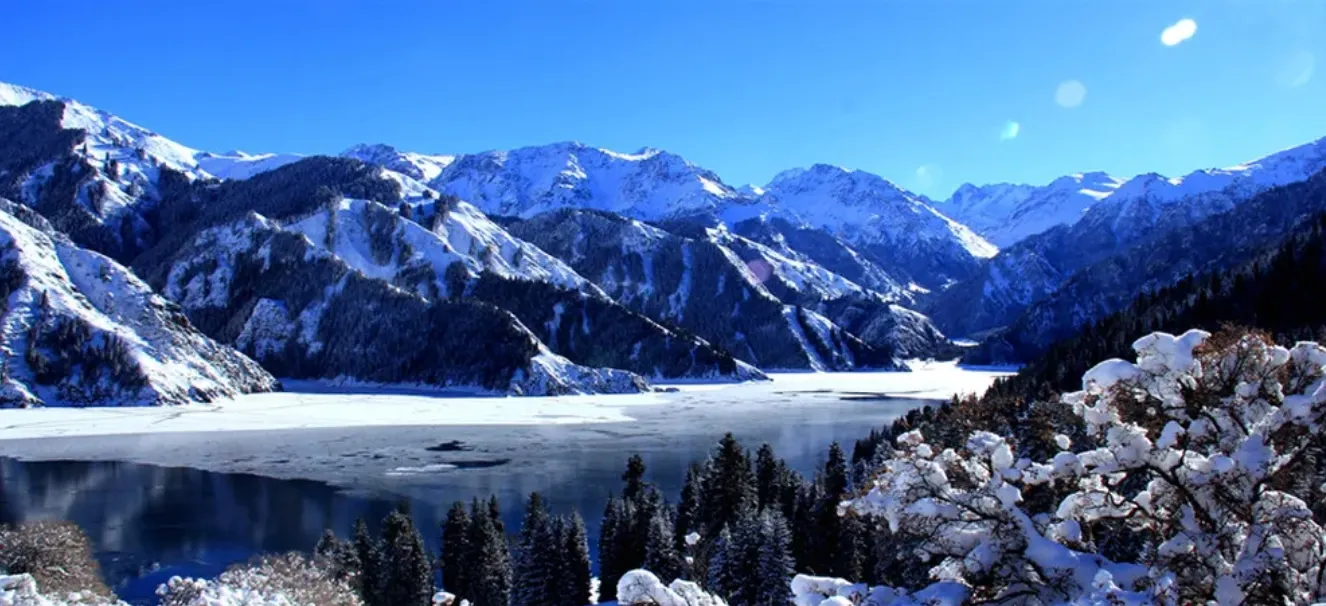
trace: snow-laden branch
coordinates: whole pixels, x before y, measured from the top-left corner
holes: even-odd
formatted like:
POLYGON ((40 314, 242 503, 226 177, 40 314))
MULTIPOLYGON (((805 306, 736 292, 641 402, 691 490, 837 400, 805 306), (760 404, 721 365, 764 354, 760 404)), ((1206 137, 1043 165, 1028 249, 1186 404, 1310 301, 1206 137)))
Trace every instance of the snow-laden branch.
MULTIPOLYGON (((937 451, 918 430, 902 434, 865 495, 843 504, 842 510, 883 519, 891 533, 906 538, 919 562, 927 562, 936 587, 962 586, 973 600, 1028 598, 1040 603, 1192 603, 1307 602, 1322 595, 1326 540, 1307 503, 1322 499, 1321 483, 1308 481, 1322 447, 1321 422, 1326 409, 1326 350, 1312 342, 1285 349, 1258 335, 1213 336, 1200 330, 1179 335, 1151 334, 1134 343, 1138 361, 1107 360, 1086 373, 1082 390, 1061 398, 1081 418, 1095 447, 1075 452, 1065 435, 1054 438, 1060 451, 1049 461, 1016 460, 1010 440, 986 431, 973 432, 963 448, 937 451), (1031 507, 1024 496, 1036 492, 1037 500, 1051 506, 1031 507), (1125 538, 1133 548, 1116 547, 1125 538)), ((910 604, 882 595, 852 601, 879 604, 910 604)))

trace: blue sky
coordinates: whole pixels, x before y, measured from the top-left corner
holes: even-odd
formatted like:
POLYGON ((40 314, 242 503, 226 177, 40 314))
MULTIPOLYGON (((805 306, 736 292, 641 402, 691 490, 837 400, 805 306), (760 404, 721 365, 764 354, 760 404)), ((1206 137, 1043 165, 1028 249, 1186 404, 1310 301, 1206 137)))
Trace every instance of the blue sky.
POLYGON ((765 183, 781 169, 821 162, 868 170, 931 196, 945 196, 963 182, 1045 182, 1064 173, 1101 169, 1123 176, 1152 171, 1176 175, 1201 167, 1229 165, 1326 135, 1326 0, 888 0, 861 2, 648 1, 492 2, 293 0, 213 2, 7 2, 5 36, 0 39, 0 79, 70 96, 121 115, 185 144, 202 149, 334 153, 358 142, 386 142, 408 150, 448 153, 507 148, 572 139, 627 152, 646 146, 668 149, 717 172, 729 183, 765 183), (1161 43, 1161 31, 1185 17, 1197 23, 1196 35, 1173 47, 1161 43), (1062 84, 1069 105, 1085 89, 1080 105, 1064 108, 1055 99, 1062 84))

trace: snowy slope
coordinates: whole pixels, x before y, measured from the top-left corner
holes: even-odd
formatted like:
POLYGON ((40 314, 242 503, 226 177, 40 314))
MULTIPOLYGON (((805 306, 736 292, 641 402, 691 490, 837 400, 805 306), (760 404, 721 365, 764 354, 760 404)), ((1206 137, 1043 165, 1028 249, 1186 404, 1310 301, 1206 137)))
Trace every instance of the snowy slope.
POLYGON ((272 153, 250 154, 236 150, 222 154, 208 152, 198 152, 193 156, 199 168, 215 178, 224 179, 247 179, 259 173, 269 171, 302 159, 304 155, 284 153, 272 153))
POLYGON ((945 216, 920 197, 876 175, 817 163, 807 169, 794 169, 778 174, 754 205, 732 205, 722 217, 728 222, 734 223, 754 217, 783 218, 794 224, 802 223, 826 230, 868 256, 886 271, 907 276, 910 281, 932 290, 945 288, 950 282, 970 276, 983 260, 993 256, 999 251, 996 247, 963 225, 945 216))
POLYGON ((1231 167, 1195 171, 1185 176, 1172 178, 1154 173, 1144 174, 1125 180, 1101 172, 1081 173, 1062 177, 1044 186, 1018 184, 964 185, 938 207, 1003 249, 1058 225, 1071 226, 1082 220, 1093 230, 1104 230, 1116 234, 1121 241, 1136 239, 1152 229, 1167 229, 1226 210, 1239 202, 1267 189, 1305 180, 1326 166, 1326 139, 1321 139, 1231 167))
POLYGON ((763 378, 761 372, 738 362, 701 339, 679 333, 626 309, 561 261, 535 246, 514 237, 465 202, 454 202, 440 214, 427 203, 410 211, 416 220, 404 219, 396 210, 371 201, 342 199, 336 206, 293 221, 282 229, 302 235, 365 276, 390 283, 432 301, 461 298, 482 301, 509 310, 553 352, 580 363, 621 368, 662 379, 713 377, 743 379, 763 378))
POLYGON ((639 391, 647 386, 638 375, 618 370, 583 367, 553 353, 511 313, 491 305, 464 301, 433 301, 363 274, 298 231, 284 231, 278 223, 253 213, 244 219, 204 230, 179 251, 172 262, 162 291, 184 307, 204 331, 221 336, 278 374, 291 377, 426 385, 435 387, 480 389, 501 393, 529 395, 639 391))
POLYGON ((618 301, 639 312, 685 328, 717 344, 742 359, 763 368, 820 369, 824 368, 893 367, 890 343, 864 342, 835 324, 826 328, 816 321, 820 307, 846 299, 858 300, 875 296, 858 285, 815 264, 792 258, 720 228, 706 228, 687 224, 685 232, 677 233, 604 211, 564 210, 542 214, 510 225, 512 232, 562 259, 618 301), (833 334, 819 341, 804 338, 804 324, 814 324, 833 334), (800 306, 808 311, 800 317, 790 311, 800 306), (851 354, 834 355, 849 347, 851 354))
POLYGON ((410 152, 403 152, 384 144, 360 144, 346 150, 340 155, 378 165, 421 182, 427 183, 437 179, 444 169, 455 161, 456 157, 447 155, 429 155, 410 152))
MULTIPOLYGON (((1075 223, 1057 226, 1028 237, 1007 248, 971 278, 938 295, 925 309, 947 333, 961 336, 978 335, 990 329, 1005 326, 1089 268, 1142 246, 1137 255, 1159 259, 1180 256, 1185 252, 1171 247, 1190 249, 1235 242, 1240 238, 1225 233, 1223 241, 1192 243, 1185 234, 1203 222, 1222 213, 1239 211, 1245 204, 1271 189, 1303 182, 1326 168, 1326 138, 1238 166, 1195 172, 1185 177, 1172 179, 1151 173, 1130 179, 1090 206, 1075 223)), ((1244 216, 1245 232, 1263 231, 1270 224, 1275 211, 1257 210, 1244 216)), ((1113 288, 1094 293, 1089 289, 1081 290, 1077 296, 1131 299, 1138 292, 1113 288)))
POLYGON ((1100 172, 1091 172, 1062 177, 1044 186, 1005 183, 981 186, 966 184, 958 188, 950 198, 937 207, 981 235, 1002 249, 1057 225, 1068 225, 1077 222, 1091 206, 1114 193, 1124 181, 1100 172))
POLYGON ((200 402, 278 388, 275 380, 255 362, 197 332, 181 314, 127 269, 103 256, 75 246, 32 211, 0 199, 0 262, 3 266, 5 299, 0 305, 3 316, 3 382, 0 405, 156 405, 200 402))
POLYGON ((104 111, 73 100, 18 85, 0 82, 0 105, 18 106, 34 101, 58 101, 65 106, 62 127, 86 131, 85 150, 80 146, 80 151, 95 166, 101 168, 108 159, 116 159, 130 180, 140 177, 155 184, 154 170, 160 165, 179 171, 193 178, 215 177, 224 179, 243 178, 298 160, 301 156, 294 154, 247 154, 237 151, 221 154, 200 151, 175 142, 145 128, 104 111))
MULTIPOLYGON (((697 166, 674 154, 654 149, 645 149, 633 154, 620 153, 575 142, 565 142, 506 151, 495 151, 457 156, 443 168, 438 176, 427 181, 430 186, 472 203, 488 214, 529 217, 541 212, 569 207, 611 211, 641 219, 657 219, 712 211, 739 197, 739 193, 712 172, 697 166)), ((385 166, 393 166, 397 161, 383 160, 385 166)), ((403 155, 398 162, 414 163, 403 155)))

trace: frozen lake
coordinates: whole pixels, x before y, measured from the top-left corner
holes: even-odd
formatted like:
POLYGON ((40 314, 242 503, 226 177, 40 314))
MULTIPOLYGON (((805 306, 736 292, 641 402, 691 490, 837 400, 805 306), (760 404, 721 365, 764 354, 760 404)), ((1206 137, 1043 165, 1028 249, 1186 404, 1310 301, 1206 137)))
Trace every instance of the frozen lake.
POLYGON ((503 501, 510 530, 518 526, 520 501, 532 490, 546 494, 557 511, 580 510, 596 537, 599 516, 608 492, 620 491, 620 475, 630 454, 643 454, 652 480, 674 501, 689 463, 706 455, 724 432, 731 431, 750 449, 766 441, 794 467, 808 474, 822 463, 829 442, 851 443, 910 409, 959 393, 980 391, 1001 373, 961 370, 949 365, 928 365, 912 373, 778 374, 772 382, 735 385, 681 385, 676 393, 560 398, 450 398, 404 393, 329 394, 308 392, 259 395, 212 408, 0 411, 0 501, 0 522, 46 518, 72 519, 89 529, 109 574, 127 598, 149 600, 154 585, 173 573, 209 574, 258 552, 311 548, 325 526, 346 533, 358 515, 379 520, 401 496, 412 500, 414 514, 435 550, 437 525, 450 502, 495 494, 503 501))

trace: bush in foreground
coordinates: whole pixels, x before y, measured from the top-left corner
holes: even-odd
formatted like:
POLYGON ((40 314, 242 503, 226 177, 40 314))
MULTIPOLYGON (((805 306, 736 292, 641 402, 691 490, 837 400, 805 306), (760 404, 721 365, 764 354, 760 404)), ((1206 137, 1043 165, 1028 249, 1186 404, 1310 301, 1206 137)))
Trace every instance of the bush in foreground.
POLYGON ((28 574, 42 591, 49 595, 62 595, 75 594, 85 596, 88 600, 97 599, 106 602, 114 601, 114 595, 102 579, 100 568, 94 557, 90 540, 78 526, 70 522, 40 521, 20 524, 16 526, 0 526, 0 571, 12 575, 28 574))
MULTIPOLYGON (((1057 436, 1058 452, 1045 462, 1015 457, 1016 445, 989 431, 973 431, 962 448, 934 448, 918 430, 902 434, 864 495, 844 504, 844 511, 884 521, 895 543, 929 568, 931 584, 911 597, 943 595, 939 602, 978 601, 1072 604, 1312 603, 1326 593, 1326 536, 1308 504, 1325 500, 1318 463, 1324 453, 1322 432, 1326 406, 1326 350, 1315 343, 1300 343, 1291 349, 1276 346, 1264 334, 1188 332, 1178 337, 1157 332, 1136 341, 1137 363, 1110 359, 1085 374, 1082 390, 1061 398, 1087 427, 1084 445, 1057 436)), ((863 600, 878 604, 908 603, 907 591, 877 586, 863 600)))
POLYGON ((216 605, 273 606, 313 605, 322 606, 362 606, 363 602, 349 583, 318 566, 301 554, 292 553, 283 555, 262 556, 249 564, 232 567, 213 580, 174 577, 158 589, 162 606, 212 606, 216 605))

